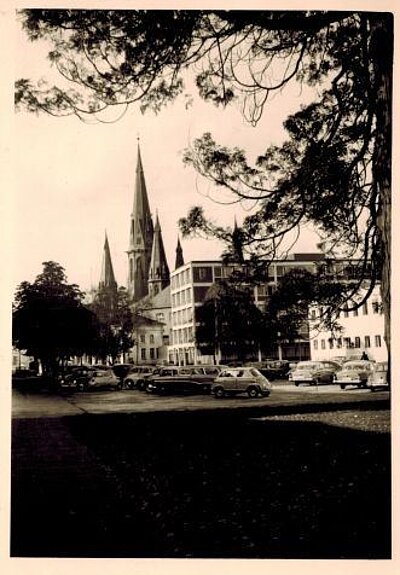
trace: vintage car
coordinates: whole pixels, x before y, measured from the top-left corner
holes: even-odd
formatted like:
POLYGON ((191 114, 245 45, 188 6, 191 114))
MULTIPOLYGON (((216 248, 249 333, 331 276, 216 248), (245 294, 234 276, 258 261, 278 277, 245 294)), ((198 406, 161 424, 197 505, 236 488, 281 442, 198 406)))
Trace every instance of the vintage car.
POLYGON ((219 376, 215 380, 212 386, 211 391, 216 398, 222 398, 231 395, 246 393, 249 397, 254 398, 260 396, 268 397, 271 392, 272 385, 267 378, 257 369, 253 367, 244 367, 240 368, 230 368, 223 370, 219 376))
POLYGON ((287 379, 288 375, 290 371, 290 365, 289 361, 285 360, 274 360, 270 361, 267 361, 264 367, 260 368, 260 372, 266 377, 271 380, 278 379, 287 379))
POLYGON ((388 390, 390 386, 388 376, 388 362, 379 362, 374 365, 374 368, 368 377, 367 384, 368 388, 372 391, 381 390, 388 390))
POLYGON ((122 383, 120 379, 115 375, 114 371, 110 368, 97 369, 90 372, 90 376, 87 381, 83 380, 77 385, 80 389, 85 391, 102 388, 113 388, 118 390, 122 388, 122 383))
POLYGON ((303 383, 313 385, 317 385, 322 383, 329 384, 333 382, 335 373, 340 369, 340 365, 332 361, 300 361, 292 372, 290 378, 296 386, 298 386, 303 383))
POLYGON ((159 369, 155 366, 141 365, 139 366, 131 366, 129 372, 124 379, 123 383, 126 388, 131 389, 138 389, 144 392, 146 385, 147 379, 159 369))
POLYGON ((220 372, 219 366, 175 366, 161 367, 150 376, 146 382, 146 391, 149 393, 209 393, 213 382, 220 372))
POLYGON ((367 387, 368 379, 374 370, 375 362, 367 360, 358 360, 354 361, 348 361, 343 364, 340 370, 336 372, 334 380, 335 383, 339 384, 341 389, 345 389, 348 386, 367 387))

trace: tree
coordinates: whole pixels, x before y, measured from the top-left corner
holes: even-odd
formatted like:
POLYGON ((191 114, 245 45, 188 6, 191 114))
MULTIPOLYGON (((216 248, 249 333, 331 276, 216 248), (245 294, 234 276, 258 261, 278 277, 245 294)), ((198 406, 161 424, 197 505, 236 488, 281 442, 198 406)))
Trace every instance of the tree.
POLYGON ((68 284, 64 270, 57 262, 49 261, 43 263, 43 270, 33 283, 25 282, 21 283, 17 290, 14 303, 13 316, 13 343, 19 350, 25 350, 37 360, 41 362, 44 372, 52 375, 57 371, 59 363, 73 355, 80 356, 84 353, 91 350, 96 334, 96 320, 94 316, 83 304, 83 294, 75 284, 68 284))
POLYGON ((128 296, 127 291, 124 287, 110 291, 110 289, 102 287, 98 290, 92 303, 89 307, 97 318, 99 331, 93 353, 103 360, 111 359, 111 364, 115 362, 120 354, 128 351, 133 345, 132 333, 133 327, 133 319, 128 296))
POLYGON ((253 302, 252 289, 237 285, 232 280, 216 282, 208 289, 203 305, 196 309, 196 321, 198 325, 196 332, 196 343, 203 354, 214 355, 218 363, 220 358, 235 358, 242 362, 250 356, 253 360, 257 356, 262 336, 262 314, 253 302))
MULTIPOLYGON (((184 74, 194 70, 196 86, 202 98, 219 106, 240 101, 245 118, 255 125, 262 115, 270 95, 292 82, 320 87, 315 101, 287 119, 285 126, 289 139, 281 146, 269 145, 254 166, 249 165, 244 152, 238 147, 230 149, 218 145, 209 133, 196 140, 184 159, 217 186, 230 190, 237 202, 249 199, 257 201, 258 206, 242 225, 243 247, 253 260, 274 258, 288 233, 298 230, 300 225, 311 222, 316 225, 333 255, 359 256, 361 277, 372 282, 381 281, 386 343, 390 351, 391 164, 393 31, 393 14, 380 12, 178 11, 72 11, 29 10, 22 13, 23 25, 32 40, 43 39, 51 42, 50 60, 65 80, 75 86, 74 92, 62 87, 35 86, 27 79, 18 80, 16 90, 17 105, 54 114, 77 114, 81 119, 119 105, 140 101, 142 109, 158 109, 184 91, 184 74)), ((197 209, 180 223, 184 233, 204 232, 229 240, 233 235, 207 221, 201 210, 197 209)))

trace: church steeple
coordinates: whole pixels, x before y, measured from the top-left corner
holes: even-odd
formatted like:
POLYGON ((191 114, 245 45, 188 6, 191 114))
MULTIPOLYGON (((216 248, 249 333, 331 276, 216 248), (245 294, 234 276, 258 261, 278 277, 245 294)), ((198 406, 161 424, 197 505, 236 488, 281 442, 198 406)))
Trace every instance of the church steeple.
POLYGON ((99 285, 99 289, 105 289, 116 290, 117 286, 114 273, 111 257, 110 249, 107 234, 105 231, 105 240, 103 254, 102 266, 100 280, 99 285))
POLYGON ((181 245, 180 240, 178 235, 178 237, 176 250, 175 269, 177 269, 184 265, 183 251, 181 245))
POLYGON ((169 273, 169 269, 165 253, 161 230, 159 219, 157 213, 155 225, 149 274, 149 295, 154 296, 168 286, 170 282, 169 273))
POLYGON ((148 277, 149 273, 154 233, 147 192, 139 144, 138 145, 135 188, 134 195, 133 210, 131 216, 131 222, 128 255, 128 291, 132 298, 137 301, 148 294, 148 277))

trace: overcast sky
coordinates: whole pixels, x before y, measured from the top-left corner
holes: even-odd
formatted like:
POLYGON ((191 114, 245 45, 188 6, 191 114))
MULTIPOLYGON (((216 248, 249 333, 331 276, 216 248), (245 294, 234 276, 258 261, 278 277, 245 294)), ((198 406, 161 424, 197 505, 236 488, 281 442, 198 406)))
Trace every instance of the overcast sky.
MULTIPOLYGON (((43 261, 55 260, 65 268, 69 280, 86 290, 99 282, 105 229, 108 235, 116 279, 120 285, 126 285, 129 224, 133 201, 138 134, 151 211, 154 215, 158 210, 169 267, 173 270, 178 232, 177 222, 193 205, 203 205, 206 213, 219 224, 232 225, 235 215, 240 223, 246 212, 239 206, 220 206, 211 201, 207 194, 213 195, 213 189, 190 168, 182 165, 182 152, 195 137, 210 131, 218 142, 230 146, 244 147, 251 162, 271 143, 280 143, 284 137, 282 123, 289 113, 295 112, 311 93, 295 85, 270 101, 258 126, 252 127, 244 121, 239 110, 233 107, 223 111, 195 97, 193 107, 186 109, 183 97, 156 115, 150 112, 143 115, 133 106, 119 122, 108 124, 86 125, 76 118, 57 118, 20 112, 15 116, 15 135, 16 139, 14 213, 13 222, 13 281, 15 286, 24 280, 32 281, 41 270, 43 261)), ((17 24, 15 74, 17 78, 49 77, 49 65, 45 58, 46 46, 28 42, 17 24)), ((185 261, 218 258, 224 247, 215 241, 181 239, 185 261)), ((307 231, 296 247, 296 251, 315 251, 316 236, 307 231)))

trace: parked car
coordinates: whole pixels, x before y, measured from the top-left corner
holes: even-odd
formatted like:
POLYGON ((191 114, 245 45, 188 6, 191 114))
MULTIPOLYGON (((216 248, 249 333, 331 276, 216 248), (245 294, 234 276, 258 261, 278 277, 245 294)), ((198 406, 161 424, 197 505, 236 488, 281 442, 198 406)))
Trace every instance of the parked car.
POLYGON ((379 362, 374 365, 373 371, 369 374, 367 382, 368 387, 373 391, 381 389, 385 390, 390 388, 388 376, 388 362, 379 362))
POLYGON ((61 388, 76 388, 83 389, 86 387, 89 380, 93 372, 96 371, 96 368, 91 366, 80 365, 78 366, 68 366, 65 370, 58 378, 58 383, 61 388))
POLYGON ((356 361, 349 361, 345 362, 335 376, 335 382, 339 384, 342 390, 348 386, 367 387, 368 378, 373 373, 375 362, 364 360, 358 360, 356 361))
POLYGON ((146 391, 150 393, 158 392, 159 393, 209 393, 213 382, 220 372, 219 366, 169 366, 160 368, 149 377, 146 382, 146 391))
POLYGON ((134 389, 136 388, 144 392, 146 385, 147 379, 159 369, 155 366, 151 366, 141 365, 139 366, 131 366, 131 367, 123 382, 124 386, 129 389, 134 389))
POLYGON ((316 385, 321 383, 325 383, 327 384, 332 383, 335 374, 340 368, 339 364, 331 361, 300 361, 291 373, 291 381, 297 386, 303 383, 306 383, 312 385, 316 385))
POLYGON ((215 380, 212 386, 211 391, 216 398, 222 398, 228 395, 234 395, 246 392, 249 397, 254 398, 258 396, 268 397, 271 392, 272 385, 267 378, 257 369, 253 367, 244 367, 242 368, 230 368, 222 371, 220 375, 215 380))
POLYGON ((81 380, 78 385, 79 388, 86 391, 94 389, 103 388, 109 388, 120 389, 122 388, 122 384, 121 380, 117 377, 111 368, 102 369, 93 371, 90 371, 88 380, 84 379, 81 380))
POLYGON ((260 372, 268 379, 274 380, 275 379, 286 379, 290 371, 290 366, 289 361, 285 360, 276 360, 272 361, 267 361, 265 367, 260 368, 260 372))

